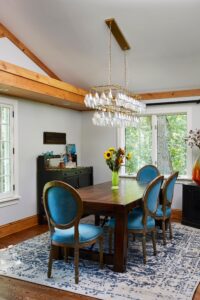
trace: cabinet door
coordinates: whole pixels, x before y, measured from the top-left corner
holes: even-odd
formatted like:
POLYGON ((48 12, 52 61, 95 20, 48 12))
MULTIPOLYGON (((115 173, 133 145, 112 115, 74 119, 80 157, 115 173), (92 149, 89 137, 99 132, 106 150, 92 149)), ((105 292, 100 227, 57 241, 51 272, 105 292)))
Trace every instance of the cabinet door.
POLYGON ((75 188, 78 188, 79 186, 79 179, 78 175, 73 175, 75 176, 68 176, 63 178, 63 181, 69 184, 75 188))
POLYGON ((198 221, 199 224, 200 222, 200 190, 198 187, 194 186, 184 186, 183 189, 183 218, 191 221, 194 222, 198 221))
POLYGON ((79 187, 85 187, 91 185, 91 174, 79 174, 79 187))

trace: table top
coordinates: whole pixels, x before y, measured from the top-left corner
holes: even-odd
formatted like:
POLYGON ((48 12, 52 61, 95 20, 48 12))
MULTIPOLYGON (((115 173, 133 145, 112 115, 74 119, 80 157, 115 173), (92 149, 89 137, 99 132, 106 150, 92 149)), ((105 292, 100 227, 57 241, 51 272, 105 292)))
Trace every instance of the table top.
POLYGON ((126 206, 132 203, 141 199, 145 190, 147 185, 138 183, 137 181, 131 178, 120 178, 119 187, 119 189, 115 190, 111 190, 111 182, 107 182, 99 184, 78 189, 78 193, 79 193, 83 201, 83 203, 94 204, 100 204, 106 206, 114 205, 117 206, 126 206))

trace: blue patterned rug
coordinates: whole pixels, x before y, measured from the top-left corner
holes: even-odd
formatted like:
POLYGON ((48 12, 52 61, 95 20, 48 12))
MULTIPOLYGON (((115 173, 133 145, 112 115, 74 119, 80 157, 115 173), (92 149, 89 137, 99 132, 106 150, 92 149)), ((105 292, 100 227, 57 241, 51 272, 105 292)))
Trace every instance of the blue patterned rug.
MULTIPOLYGON (((62 261, 54 261, 52 271, 52 278, 47 279, 47 267, 49 250, 49 234, 46 233, 16 245, 0 250, 0 274, 7 276, 64 290, 95 297, 99 299, 112 299, 123 300, 127 299, 140 300, 172 299, 177 300, 187 300, 191 299, 200 280, 200 230, 178 224, 173 224, 174 239, 165 246, 162 245, 162 237, 159 233, 157 243, 157 257, 153 256, 152 245, 150 238, 147 242, 147 265, 143 264, 141 240, 136 237, 136 241, 132 242, 132 237, 130 236, 128 259, 127 272, 123 273, 115 273, 106 266, 101 271, 97 263, 85 260, 81 260, 79 265, 80 277, 80 281, 77 286, 74 282, 74 266, 72 258, 67 264, 62 261)), ((107 244, 105 241, 105 249, 107 244)))

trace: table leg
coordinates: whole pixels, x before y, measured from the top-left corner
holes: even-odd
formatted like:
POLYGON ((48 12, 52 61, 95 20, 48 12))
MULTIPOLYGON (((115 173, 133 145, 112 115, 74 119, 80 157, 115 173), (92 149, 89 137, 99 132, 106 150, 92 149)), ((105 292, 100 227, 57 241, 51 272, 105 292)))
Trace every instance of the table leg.
POLYGON ((127 212, 123 211, 119 212, 121 213, 116 214, 115 218, 116 222, 115 226, 114 243, 114 271, 119 272, 124 272, 126 271, 127 251, 128 229, 127 231, 127 212))

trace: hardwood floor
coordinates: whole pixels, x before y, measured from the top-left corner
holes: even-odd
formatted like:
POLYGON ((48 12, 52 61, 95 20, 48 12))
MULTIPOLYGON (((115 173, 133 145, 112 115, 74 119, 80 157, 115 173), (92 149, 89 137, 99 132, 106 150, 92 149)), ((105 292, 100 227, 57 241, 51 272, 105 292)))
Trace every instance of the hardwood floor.
MULTIPOLYGON (((71 292, 67 292, 43 286, 30 283, 20 280, 10 278, 2 276, 0 276, 0 300, 50 300, 64 299, 67 300, 87 300, 85 299, 91 300, 98 299, 96 298, 90 297, 77 294, 71 292)), ((40 234, 46 232, 48 229, 46 225, 39 225, 31 228, 9 236, 0 239, 0 248, 6 247, 10 245, 13 245, 40 234)), ((194 295, 193 300, 200 300, 200 283, 194 295)))

